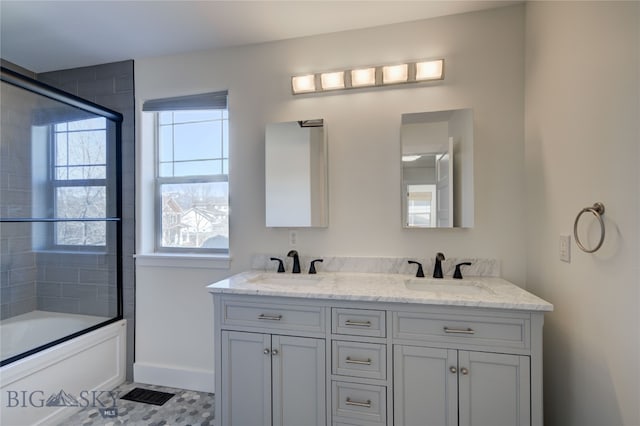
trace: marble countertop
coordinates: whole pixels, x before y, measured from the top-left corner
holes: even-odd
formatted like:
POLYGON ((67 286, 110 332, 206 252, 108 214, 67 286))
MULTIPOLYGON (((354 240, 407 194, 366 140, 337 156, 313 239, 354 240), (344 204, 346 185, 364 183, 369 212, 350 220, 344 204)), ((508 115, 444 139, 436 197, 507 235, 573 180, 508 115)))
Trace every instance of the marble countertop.
POLYGON ((447 306, 458 306, 537 311, 553 311, 553 305, 513 284, 503 279, 495 277, 470 277, 460 280, 450 279, 416 278, 410 275, 394 274, 337 272, 333 273, 319 273, 315 275, 283 273, 277 273, 255 270, 241 273, 212 284, 207 287, 210 292, 216 294, 258 295, 268 296, 373 302, 408 303, 447 306))

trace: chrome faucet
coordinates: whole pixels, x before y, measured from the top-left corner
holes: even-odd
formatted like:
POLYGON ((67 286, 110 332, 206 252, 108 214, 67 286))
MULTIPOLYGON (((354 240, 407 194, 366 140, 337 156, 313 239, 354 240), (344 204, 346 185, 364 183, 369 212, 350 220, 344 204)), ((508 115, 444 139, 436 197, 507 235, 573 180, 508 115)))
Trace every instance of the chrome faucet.
POLYGON ((439 251, 436 255, 435 259, 435 263, 433 275, 433 278, 443 278, 442 265, 441 261, 445 260, 445 258, 444 254, 440 252, 439 251))
POLYGON ((296 250, 292 250, 288 252, 287 256, 289 257, 293 257, 293 266, 292 273, 299 273, 301 272, 300 268, 300 264, 298 252, 296 250))

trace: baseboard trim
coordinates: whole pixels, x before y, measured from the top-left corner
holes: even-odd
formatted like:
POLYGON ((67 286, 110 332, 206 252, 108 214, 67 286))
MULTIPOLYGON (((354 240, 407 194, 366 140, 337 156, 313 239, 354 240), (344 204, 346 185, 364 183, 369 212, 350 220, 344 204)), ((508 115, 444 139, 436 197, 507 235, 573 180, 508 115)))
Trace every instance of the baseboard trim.
POLYGON ((214 393, 214 372, 206 370, 184 369, 171 367, 164 365, 160 365, 136 362, 133 367, 134 371, 134 381, 140 383, 179 388, 196 391, 214 393))

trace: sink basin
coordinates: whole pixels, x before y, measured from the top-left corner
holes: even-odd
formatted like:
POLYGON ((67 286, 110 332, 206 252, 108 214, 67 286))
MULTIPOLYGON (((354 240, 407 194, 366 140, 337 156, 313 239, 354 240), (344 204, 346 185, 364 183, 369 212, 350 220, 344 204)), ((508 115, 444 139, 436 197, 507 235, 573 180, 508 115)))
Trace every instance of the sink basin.
POLYGON ((418 278, 405 280, 405 287, 410 290, 414 291, 429 292, 464 294, 493 294, 493 291, 481 282, 470 280, 444 279, 431 279, 427 278, 421 279, 418 278))
POLYGON ((323 280, 323 276, 294 274, 266 274, 260 274, 247 280, 248 282, 256 284, 292 286, 298 285, 307 286, 317 284, 323 280))

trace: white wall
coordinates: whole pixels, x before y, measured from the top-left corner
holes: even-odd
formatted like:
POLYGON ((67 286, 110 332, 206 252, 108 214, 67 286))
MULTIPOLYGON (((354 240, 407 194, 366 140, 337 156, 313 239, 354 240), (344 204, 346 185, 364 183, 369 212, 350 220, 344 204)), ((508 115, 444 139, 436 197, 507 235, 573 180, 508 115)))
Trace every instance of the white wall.
MULTIPOLYGON (((526 11, 526 165, 527 191, 527 289, 555 304, 555 311, 545 317, 545 348, 545 425, 640 425, 640 341, 639 218, 639 101, 640 3, 529 2, 526 11), (594 254, 583 253, 573 243, 571 264, 558 260, 558 235, 572 233, 574 219, 580 210, 598 201, 605 204, 606 239, 603 247, 594 254)), ((600 235, 594 225, 595 236, 581 238, 591 246, 600 235)), ((589 223, 588 214, 582 220, 589 223)))
MULTIPOLYGON (((298 249, 303 255, 364 256, 432 256, 439 250, 452 257, 481 257, 501 259, 503 276, 519 285, 525 284, 524 157, 524 6, 514 6, 489 11, 245 47, 139 60, 135 64, 137 106, 150 99, 229 89, 230 131, 231 269, 202 269, 137 266, 137 292, 136 365, 213 372, 212 313, 204 285, 248 268, 252 253, 286 253, 289 248, 287 229, 267 229, 264 224, 264 133, 266 123, 323 117, 327 121, 329 150, 329 228, 298 231, 298 249), (475 228, 469 229, 406 230, 401 227, 401 200, 400 121, 402 113, 458 109, 473 108, 475 124, 475 228), (445 57, 446 75, 444 82, 371 90, 356 90, 320 95, 291 96, 290 76, 305 72, 341 69, 359 65, 378 65, 404 60, 445 57)), ((152 193, 146 174, 153 150, 139 138, 140 174, 137 192, 139 253, 148 248, 151 218, 143 203, 152 193)))

